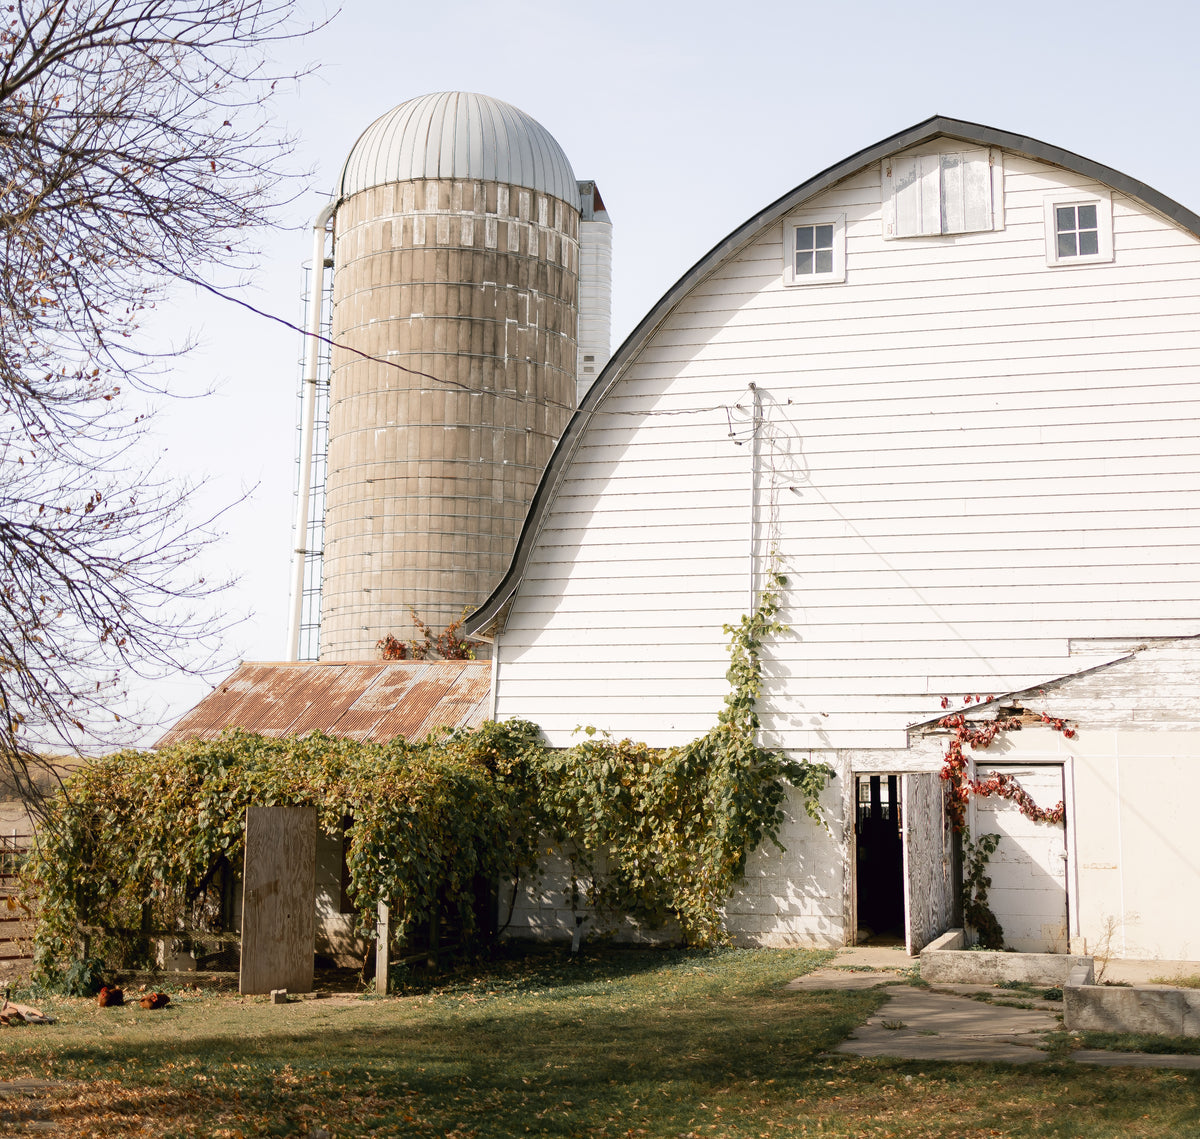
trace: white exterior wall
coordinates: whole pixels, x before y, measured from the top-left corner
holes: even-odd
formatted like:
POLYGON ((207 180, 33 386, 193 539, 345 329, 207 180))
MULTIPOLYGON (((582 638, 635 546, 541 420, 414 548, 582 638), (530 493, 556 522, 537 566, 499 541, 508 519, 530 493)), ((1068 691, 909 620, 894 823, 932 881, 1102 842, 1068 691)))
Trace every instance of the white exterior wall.
MULTIPOLYGON (((1062 766, 1066 809, 1068 928, 1066 940, 1033 947, 1170 961, 1200 961, 1200 860, 1194 855, 1194 805, 1200 797, 1200 639, 1139 646, 1111 642, 1102 648, 1121 657, 1112 664, 1015 697, 1028 709, 1067 720, 1077 733, 1073 740, 1039 723, 999 735, 988 750, 967 752, 977 771, 1016 764, 1062 766)), ((835 946, 853 941, 854 775, 867 773, 940 772, 944 762, 947 733, 913 731, 909 748, 820 753, 837 773, 823 795, 825 830, 812 824, 795 795, 787 805, 781 836, 784 853, 767 844, 751 855, 745 882, 726 904, 726 925, 739 943, 772 946, 835 946)), ((570 938, 576 911, 571 909, 566 861, 551 857, 540 883, 524 883, 509 930, 532 936, 570 938)), ((991 903, 1005 929, 1014 929, 1003 887, 992 892, 991 903)), ((972 815, 975 836, 989 828, 978 811, 972 815)), ((654 931, 623 929, 625 937, 654 938, 654 931)), ((999 859, 989 868, 996 883, 1004 872, 999 859)))
POLYGON ((847 778, 850 765, 840 758, 832 763, 838 774, 821 795, 825 829, 811 822, 798 795, 793 792, 784 807, 785 819, 779 834, 783 852, 767 842, 754 851, 748 860, 745 879, 725 906, 725 924, 737 943, 778 947, 837 947, 850 941, 848 884, 851 879, 850 851, 853 845, 854 815, 852 805, 853 778, 847 778))
POLYGON ((1046 265, 1043 198, 1065 186, 1088 192, 1106 189, 1059 168, 1004 153, 1004 229, 958 236, 882 240, 877 163, 803 206, 846 214, 846 283, 784 288, 780 224, 774 225, 685 296, 596 411, 541 530, 502 636, 497 715, 533 718, 561 746, 581 723, 660 744, 684 741, 710 728, 726 689, 725 624, 750 606, 751 462, 749 381, 759 386, 765 420, 760 439, 758 552, 774 531, 789 579, 783 615, 792 631, 769 643, 763 715, 766 742, 796 750, 905 748, 908 726, 940 715, 942 697, 1014 691, 1114 659, 1119 651, 1094 639, 1200 633, 1198 553, 1200 494, 1200 242, 1129 197, 1113 193, 1114 262, 1053 269, 1046 265))

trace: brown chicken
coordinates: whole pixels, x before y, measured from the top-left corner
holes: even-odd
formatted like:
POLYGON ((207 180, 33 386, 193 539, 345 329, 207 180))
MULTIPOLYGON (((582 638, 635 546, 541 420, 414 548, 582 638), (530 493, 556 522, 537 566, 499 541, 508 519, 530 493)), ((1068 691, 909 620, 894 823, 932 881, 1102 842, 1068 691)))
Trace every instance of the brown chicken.
POLYGON ((170 999, 167 994, 159 992, 150 992, 142 996, 139 1001, 140 1006, 144 1009, 158 1009, 164 1007, 169 1003, 170 999))
POLYGON ((97 1002, 100 1007, 107 1007, 120 1006, 124 1004, 124 994, 122 989, 117 986, 110 986, 104 985, 101 989, 97 997, 97 1002))

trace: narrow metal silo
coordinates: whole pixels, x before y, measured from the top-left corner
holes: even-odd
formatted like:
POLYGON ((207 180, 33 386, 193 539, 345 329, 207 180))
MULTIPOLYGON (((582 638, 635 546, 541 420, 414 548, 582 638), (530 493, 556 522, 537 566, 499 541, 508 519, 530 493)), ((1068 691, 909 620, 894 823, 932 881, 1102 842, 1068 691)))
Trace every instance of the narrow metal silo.
POLYGON ((506 103, 471 93, 440 93, 405 102, 372 124, 355 145, 341 173, 334 223, 331 333, 333 342, 320 637, 321 660, 370 658, 384 635, 412 636, 411 610, 438 631, 485 597, 505 571, 540 475, 575 405, 581 194, 569 161, 541 124, 506 103))

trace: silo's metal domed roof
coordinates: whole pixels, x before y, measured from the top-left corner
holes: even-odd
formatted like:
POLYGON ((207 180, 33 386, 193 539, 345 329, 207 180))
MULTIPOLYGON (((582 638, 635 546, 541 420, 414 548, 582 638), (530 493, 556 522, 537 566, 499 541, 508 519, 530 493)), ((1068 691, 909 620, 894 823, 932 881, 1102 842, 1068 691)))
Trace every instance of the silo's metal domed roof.
POLYGON ((368 127, 355 144, 343 168, 337 194, 343 198, 372 187, 394 182, 431 178, 456 178, 513 183, 575 203, 579 192, 570 162, 551 134, 536 121, 509 103, 474 93, 442 92, 411 99, 386 113, 368 127))

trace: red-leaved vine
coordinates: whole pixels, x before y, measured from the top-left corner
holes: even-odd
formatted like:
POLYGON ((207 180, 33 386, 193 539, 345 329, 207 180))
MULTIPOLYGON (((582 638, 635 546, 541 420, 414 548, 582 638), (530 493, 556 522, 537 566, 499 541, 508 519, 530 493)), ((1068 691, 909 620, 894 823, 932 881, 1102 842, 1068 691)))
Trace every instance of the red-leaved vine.
MULTIPOLYGON (((1023 722, 1017 717, 1005 717, 1002 712, 995 720, 971 722, 961 713, 955 713, 939 720, 939 726, 950 731, 941 779, 948 784, 948 810, 955 832, 964 832, 966 822, 966 803, 971 795, 998 796, 1015 802, 1022 813, 1031 820, 1058 823, 1063 821, 1065 814, 1064 802, 1060 800, 1052 809, 1041 808, 1010 774, 993 773, 982 779, 970 778, 967 773, 968 760, 964 752, 965 745, 974 750, 983 750, 989 747, 998 734, 1010 730, 1020 730, 1023 722)), ((1063 720, 1042 714, 1042 721, 1069 739, 1076 737, 1076 729, 1063 720)), ((949 700, 943 699, 943 707, 947 706, 949 700)))

